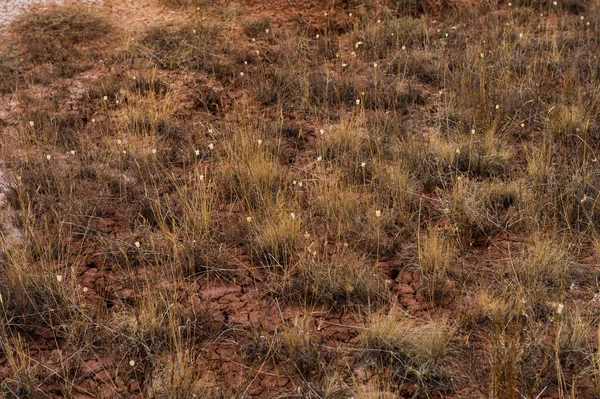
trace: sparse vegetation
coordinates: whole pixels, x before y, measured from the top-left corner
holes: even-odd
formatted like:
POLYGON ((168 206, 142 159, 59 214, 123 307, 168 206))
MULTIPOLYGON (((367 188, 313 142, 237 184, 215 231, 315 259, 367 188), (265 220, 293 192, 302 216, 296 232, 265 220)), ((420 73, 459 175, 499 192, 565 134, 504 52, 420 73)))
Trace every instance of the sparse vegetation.
POLYGON ((484 2, 389 0, 286 2, 209 2, 205 0, 157 0, 140 4, 96 2, 78 5, 45 4, 24 11, 0 30, 0 397, 264 398, 434 398, 487 397, 500 399, 597 397, 600 393, 600 349, 597 270, 600 265, 600 89, 600 3, 596 0, 484 2))

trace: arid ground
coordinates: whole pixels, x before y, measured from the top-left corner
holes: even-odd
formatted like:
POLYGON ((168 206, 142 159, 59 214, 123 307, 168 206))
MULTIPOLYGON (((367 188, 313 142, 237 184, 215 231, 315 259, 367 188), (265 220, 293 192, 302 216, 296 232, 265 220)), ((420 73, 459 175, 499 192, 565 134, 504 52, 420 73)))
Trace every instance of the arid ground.
POLYGON ((44 3, 26 9, 0 5, 0 389, 4 398, 381 398, 600 398, 600 160, 600 1, 472 0, 230 0, 107 0, 89 2, 44 3))

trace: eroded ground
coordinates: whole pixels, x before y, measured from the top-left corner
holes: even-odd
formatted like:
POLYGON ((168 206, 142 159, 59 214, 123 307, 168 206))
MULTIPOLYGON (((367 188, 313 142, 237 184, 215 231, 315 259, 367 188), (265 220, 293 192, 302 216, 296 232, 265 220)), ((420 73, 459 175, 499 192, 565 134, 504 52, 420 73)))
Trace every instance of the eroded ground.
POLYGON ((3 26, 0 59, 0 100, 2 211, 0 375, 4 397, 348 398, 441 397, 464 398, 592 398, 600 394, 598 347, 598 240, 600 172, 597 167, 600 10, 597 2, 542 2, 486 3, 279 1, 106 1, 37 6, 3 26))

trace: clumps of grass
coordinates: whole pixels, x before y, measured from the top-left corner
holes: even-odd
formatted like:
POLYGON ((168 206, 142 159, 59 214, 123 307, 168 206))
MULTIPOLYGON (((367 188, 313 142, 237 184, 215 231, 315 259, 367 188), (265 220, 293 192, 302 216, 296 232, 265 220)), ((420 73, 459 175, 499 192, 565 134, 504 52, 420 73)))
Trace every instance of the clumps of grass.
POLYGON ((216 203, 217 199, 215 187, 210 177, 198 172, 186 181, 172 181, 173 188, 171 192, 161 193, 157 187, 147 192, 147 196, 140 213, 144 220, 159 230, 168 246, 168 255, 166 259, 175 267, 177 275, 183 277, 197 276, 208 273, 224 274, 226 270, 225 265, 221 258, 220 232, 217 228, 216 209, 216 203))
POLYGON ((406 112, 412 105, 424 104, 425 98, 420 89, 409 81, 400 81, 382 76, 357 79, 349 74, 337 74, 321 71, 314 71, 307 75, 306 81, 308 97, 307 101, 314 107, 332 107, 339 106, 354 107, 359 106, 371 110, 381 110, 406 112))
POLYGON ((5 396, 9 393, 18 397, 31 396, 39 389, 39 373, 32 364, 31 358, 26 341, 20 334, 12 334, 6 331, 4 323, 0 328, 0 337, 3 343, 2 351, 7 360, 8 372, 0 385, 0 390, 5 396))
POLYGON ((527 167, 527 172, 531 182, 529 188, 532 198, 529 202, 534 220, 542 224, 551 223, 558 223, 571 229, 580 230, 594 227, 599 219, 600 214, 597 209, 597 205, 600 194, 600 174, 595 166, 595 160, 577 160, 558 166, 555 159, 559 158, 556 152, 556 146, 546 141, 537 147, 526 151, 527 167))
POLYGON ((557 143, 560 143, 573 150, 577 149, 577 145, 589 145, 586 140, 590 137, 588 131, 590 124, 590 120, 581 107, 574 105, 567 106, 562 104, 550 109, 547 124, 548 129, 557 143))
POLYGON ((15 173, 11 176, 6 188, 5 192, 7 204, 14 209, 19 210, 32 216, 38 216, 51 209, 57 209, 58 205, 57 201, 61 198, 65 198, 69 190, 67 179, 62 170, 46 160, 42 161, 32 160, 14 165, 15 169, 15 173))
POLYGON ((519 398, 524 391, 529 395, 540 391, 547 386, 562 386, 558 389, 568 389, 569 372, 561 364, 573 353, 561 353, 563 343, 569 336, 560 337, 565 330, 565 306, 561 303, 548 303, 545 318, 541 322, 539 317, 540 305, 530 302, 531 296, 526 289, 516 284, 501 295, 501 299, 507 306, 498 312, 497 322, 491 326, 490 353, 491 368, 490 373, 491 380, 490 387, 494 395, 510 398, 519 398), (549 330, 554 323, 558 333, 553 338, 554 342, 548 340, 549 330))
POLYGON ((269 265, 276 265, 283 268, 288 268, 290 264, 296 255, 302 240, 300 233, 302 224, 298 215, 283 208, 279 211, 267 215, 259 220, 248 219, 250 237, 249 244, 251 253, 256 256, 259 262, 269 265))
POLYGON ((453 259, 453 248, 451 242, 441 235, 440 231, 430 230, 419 244, 418 253, 418 267, 421 274, 424 289, 426 297, 431 301, 437 303, 447 295, 448 291, 452 289, 452 284, 448 277, 448 273, 452 265, 453 259))
POLYGON ((291 179, 287 168, 281 167, 277 161, 277 156, 269 152, 259 141, 261 139, 252 134, 235 133, 223 143, 225 156, 221 160, 218 174, 216 178, 217 184, 224 198, 230 201, 239 201, 248 211, 261 211, 268 212, 286 200, 290 195, 291 179))
POLYGON ((514 4, 518 6, 526 7, 531 8, 538 10, 554 11, 559 12, 567 12, 573 14, 579 14, 586 11, 587 7, 586 1, 584 2, 573 0, 566 0, 555 2, 551 2, 540 0, 517 0, 514 4))
POLYGON ((185 347, 183 348, 178 348, 174 354, 170 354, 158 362, 161 366, 153 378, 150 384, 149 390, 151 397, 159 399, 178 398, 183 399, 202 398, 220 398, 215 382, 199 376, 196 369, 199 356, 194 354, 193 349, 185 347))
POLYGON ((282 68, 265 67, 261 72, 257 81, 253 84, 252 89, 258 101, 265 106, 276 105, 280 106, 291 105, 296 101, 302 89, 300 80, 293 70, 282 68))
POLYGON ((457 140, 450 140, 438 134, 431 135, 425 143, 418 139, 412 138, 403 140, 398 147, 398 152, 408 167, 415 172, 416 178, 428 189, 439 187, 448 188, 449 184, 455 176, 503 177, 508 173, 509 163, 512 158, 512 152, 498 136, 496 131, 492 128, 480 137, 477 132, 471 133, 457 140))
POLYGON ((276 359, 285 366, 298 382, 298 392, 309 392, 309 395, 317 395, 321 397, 346 397, 347 390, 340 374, 345 372, 345 366, 336 352, 324 347, 321 343, 319 337, 315 335, 312 320, 308 318, 296 316, 291 325, 287 325, 282 332, 273 339, 272 348, 276 359))
POLYGON ((261 18, 259 19, 255 19, 247 21, 243 24, 244 33, 250 38, 257 39, 266 34, 271 28, 271 20, 268 18, 261 18))
POLYGON ((239 50, 232 47, 228 39, 224 36, 220 27, 214 26, 183 26, 176 29, 161 27, 154 27, 149 30, 136 42, 132 46, 129 50, 132 54, 147 58, 153 62, 157 67, 168 70, 176 70, 183 69, 203 71, 218 78, 232 77, 234 73, 236 60, 244 58, 244 54, 238 54, 239 50))
POLYGON ((69 331, 70 324, 79 313, 78 298, 73 285, 66 281, 62 272, 52 272, 47 266, 44 259, 34 262, 26 252, 26 248, 16 247, 12 249, 5 249, 3 255, 5 260, 3 267, 3 275, 0 286, 0 295, 2 302, 0 311, 9 328, 30 333, 46 333, 49 329, 56 337, 65 337, 69 331))
POLYGON ((0 44, 1 45, 8 50, 0 51, 0 93, 10 93, 15 91, 23 82, 23 73, 22 68, 18 59, 8 44, 3 41, 0 44))
POLYGON ((518 183, 506 183, 499 181, 485 181, 479 182, 467 179, 459 179, 449 192, 441 192, 442 198, 440 210, 443 215, 448 218, 449 226, 457 233, 459 237, 468 240, 484 237, 490 238, 494 234, 506 230, 523 223, 522 206, 520 202, 522 198, 521 189, 518 183))
POLYGON ((318 345, 317 340, 312 331, 311 320, 307 318, 302 318, 297 316, 293 321, 292 325, 287 326, 282 333, 279 342, 276 355, 282 360, 286 362, 291 368, 303 377, 313 379, 315 376, 322 377, 326 371, 327 361, 327 353, 318 345))
POLYGON ((427 8, 427 1, 423 0, 398 0, 394 2, 395 4, 395 11, 403 15, 413 15, 411 16, 419 15, 425 12, 427 8))
POLYGON ((380 23, 372 23, 368 25, 361 31, 355 32, 352 38, 356 51, 363 54, 369 60, 378 60, 386 58, 393 52, 401 51, 403 46, 412 48, 424 46, 427 40, 427 36, 425 24, 423 19, 416 19, 409 16, 385 20, 380 23))
POLYGON ((365 258, 360 258, 350 250, 342 247, 332 256, 309 254, 304 256, 282 276, 274 278, 272 289, 275 294, 292 303, 299 303, 322 304, 338 308, 352 308, 356 309, 377 308, 385 302, 386 297, 382 280, 374 272, 374 265, 365 258))
POLYGON ((47 8, 35 8, 19 16, 12 22, 11 27, 15 31, 26 48, 29 55, 34 62, 48 62, 62 64, 71 64, 75 62, 79 54, 78 45, 87 43, 105 36, 112 28, 106 19, 92 12, 85 7, 76 5, 60 6, 55 5, 47 8))
POLYGON ((512 301, 504 295, 499 294, 486 289, 482 289, 474 294, 474 299, 467 304, 466 313, 475 324, 482 325, 502 326, 506 324, 509 319, 515 316, 513 307, 514 297, 512 301))
POLYGON ((326 227, 327 240, 337 244, 352 243, 366 253, 372 254, 387 248, 392 249, 393 243, 384 239, 383 231, 393 222, 391 214, 387 213, 382 214, 380 209, 379 217, 369 197, 364 195, 355 189, 336 182, 320 182, 312 186, 309 200, 312 205, 312 209, 314 221, 326 227))
POLYGON ((419 387, 427 392, 434 391, 442 391, 451 387, 452 383, 452 378, 457 372, 452 363, 452 350, 455 337, 455 330, 452 325, 444 321, 431 321, 420 323, 406 316, 398 317, 391 313, 386 314, 376 313, 371 317, 365 331, 358 336, 359 345, 366 350, 364 358, 372 362, 374 368, 390 366, 395 380, 400 384, 407 382, 417 383, 419 387))
POLYGON ((398 165, 391 162, 377 166, 371 183, 376 203, 383 209, 395 216, 396 222, 406 226, 418 208, 418 195, 420 187, 416 180, 403 165, 398 165))
POLYGON ((546 307, 546 298, 559 299, 568 283, 571 263, 564 243, 549 239, 536 234, 519 259, 515 261, 513 273, 516 284, 523 289, 528 305, 538 314, 543 314, 546 307))
POLYGON ((322 156, 323 161, 332 166, 338 167, 342 175, 342 180, 349 184, 356 185, 364 185, 370 182, 373 176, 374 170, 377 166, 373 163, 378 161, 379 155, 382 150, 380 142, 370 136, 368 130, 356 123, 348 121, 337 128, 333 129, 320 137, 317 146, 317 153, 322 156))
POLYGON ((185 344, 195 344, 214 335, 221 328, 209 308, 200 302, 199 304, 189 297, 156 285, 151 286, 149 282, 135 299, 135 306, 114 313, 112 322, 120 337, 115 341, 117 351, 132 359, 138 359, 143 362, 142 367, 155 367, 154 357, 165 349, 174 350, 185 344))
POLYGON ((422 50, 418 49, 410 52, 402 52, 397 54, 389 61, 382 63, 386 71, 397 76, 413 78, 422 83, 433 85, 441 85, 444 80, 444 72, 449 68, 446 62, 440 55, 428 50, 422 50))

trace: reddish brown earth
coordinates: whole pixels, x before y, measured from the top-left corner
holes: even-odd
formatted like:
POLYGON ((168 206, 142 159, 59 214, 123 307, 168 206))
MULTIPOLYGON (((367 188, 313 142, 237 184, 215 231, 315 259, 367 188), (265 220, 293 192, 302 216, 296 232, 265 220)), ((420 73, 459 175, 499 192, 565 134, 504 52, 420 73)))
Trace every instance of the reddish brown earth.
MULTIPOLYGON (((265 398, 295 392, 302 383, 276 364, 249 359, 247 340, 259 345, 265 336, 274 336, 300 317, 306 317, 317 340, 331 350, 340 350, 352 369, 359 385, 377 380, 377 375, 354 358, 357 334, 366 326, 359 315, 331 311, 325 307, 305 308, 283 304, 264 295, 266 287, 262 281, 267 278, 265 271, 253 270, 245 252, 232 247, 227 255, 234 272, 224 278, 203 277, 180 286, 165 280, 163 288, 180 294, 181 303, 197 307, 198 312, 204 311, 207 303, 216 331, 228 331, 222 338, 209 341, 202 349, 203 355, 197 365, 199 372, 216 386, 229 387, 245 387, 242 397, 265 398), (259 335, 246 340, 250 334, 259 335)), ((459 287, 453 287, 441 303, 434 305, 422 296, 420 275, 405 262, 403 253, 393 258, 381 260, 378 270, 386 279, 391 306, 418 319, 455 317, 467 307, 470 299, 459 296, 459 287)), ((84 258, 75 259, 82 266, 75 277, 81 287, 85 287, 84 297, 89 306, 102 308, 109 313, 116 304, 133 302, 138 294, 136 287, 144 283, 147 271, 145 267, 120 270, 104 260, 99 248, 86 248, 84 258)), ((143 383, 128 364, 129 359, 115 357, 101 349, 82 357, 80 373, 74 378, 72 398, 143 398, 143 383)), ((277 27, 300 22, 317 30, 332 20, 339 24, 350 23, 352 7, 343 5, 332 8, 315 1, 248 1, 229 2, 233 6, 254 17, 269 17, 277 27)), ((178 24, 187 19, 187 11, 168 9, 151 0, 138 1, 106 0, 91 6, 127 33, 115 32, 101 46, 112 47, 120 37, 134 36, 151 26, 178 24)), ((484 242, 475 242, 468 252, 461 256, 457 273, 461 273, 461 281, 478 281, 478 285, 485 285, 486 269, 508 267, 509 252, 521 249, 525 238, 510 234, 503 234, 484 242)), ((47 370, 48 380, 43 382, 48 397, 62 397, 66 395, 56 377, 64 359, 61 355, 62 342, 50 331, 41 331, 39 335, 27 339, 31 363, 47 370)), ((128 239, 132 235, 127 226, 128 211, 111 209, 94 222, 93 228, 105 234, 128 239)), ((100 79, 112 73, 111 67, 100 65, 68 81, 75 106, 86 82, 100 79)), ((0 124, 4 135, 16 128, 10 96, 6 95, 0 99, 0 124)), ((585 306, 598 303, 598 298, 587 287, 583 277, 580 285, 567 292, 569 298, 585 306)), ((485 362, 485 337, 463 337, 462 347, 471 348, 476 359, 465 359, 466 362, 485 362)), ((462 398, 487 398, 482 386, 466 386, 451 397, 462 398)), ((232 100, 247 101, 245 88, 232 85, 226 95, 232 100)), ((593 252, 586 250, 580 255, 583 265, 596 262, 593 252)), ((8 374, 7 358, 0 356, 0 378, 8 374)), ((415 390, 409 386, 397 394, 402 397, 410 397, 415 390)), ((305 122, 308 133, 316 131, 310 122, 305 122)), ((559 397, 553 393, 549 393, 546 398, 559 397)))

